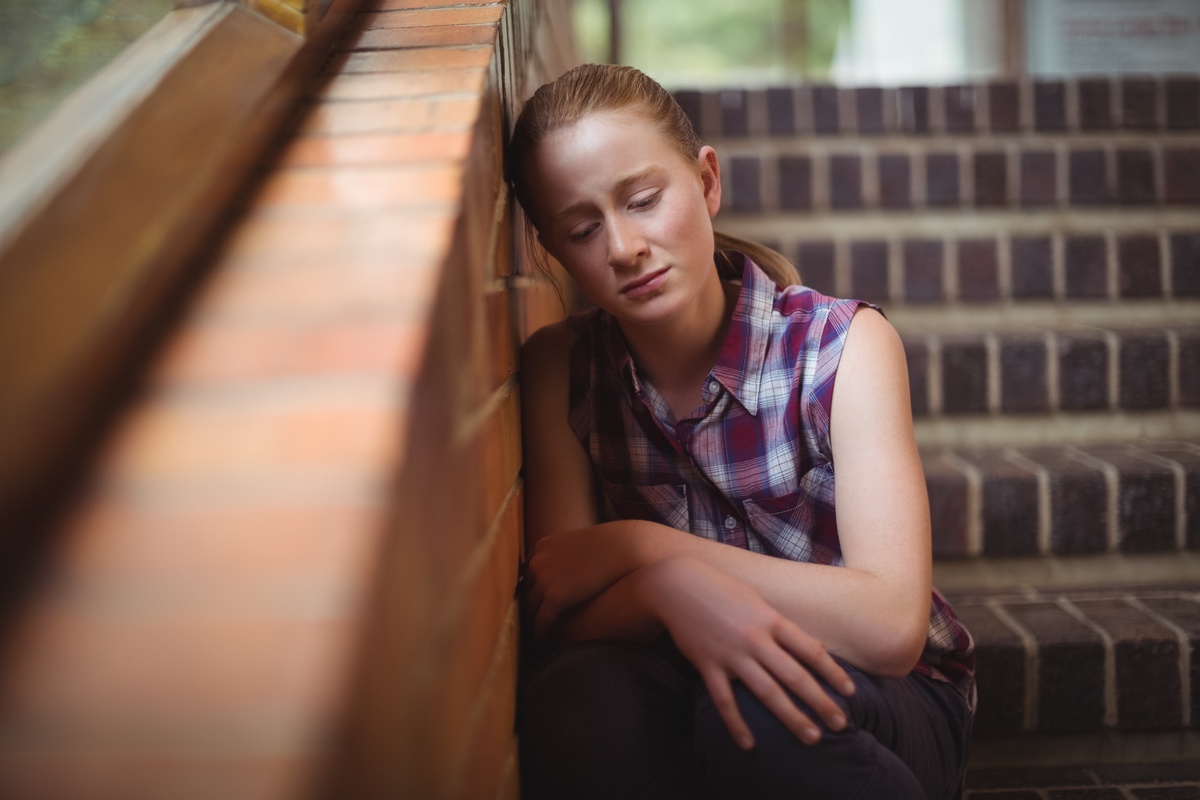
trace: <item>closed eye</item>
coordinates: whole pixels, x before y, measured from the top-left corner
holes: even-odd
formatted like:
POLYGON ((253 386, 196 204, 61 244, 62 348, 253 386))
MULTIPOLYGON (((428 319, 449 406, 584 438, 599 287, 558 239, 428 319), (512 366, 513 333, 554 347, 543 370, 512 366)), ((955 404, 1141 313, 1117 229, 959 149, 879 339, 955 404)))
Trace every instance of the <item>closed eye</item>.
POLYGON ((630 208, 636 210, 648 208, 656 204, 661 197, 661 192, 656 192, 646 197, 630 202, 630 208))
POLYGON ((597 223, 593 223, 580 230, 571 232, 568 237, 571 242, 581 242, 585 240, 599 227, 597 223))

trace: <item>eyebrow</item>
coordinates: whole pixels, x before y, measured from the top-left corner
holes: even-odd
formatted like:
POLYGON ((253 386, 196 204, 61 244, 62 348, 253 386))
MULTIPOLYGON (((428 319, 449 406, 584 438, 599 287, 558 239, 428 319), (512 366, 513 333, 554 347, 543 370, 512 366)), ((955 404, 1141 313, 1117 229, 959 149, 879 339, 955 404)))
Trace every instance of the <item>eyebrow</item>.
MULTIPOLYGON (((657 177, 665 173, 664 169, 658 165, 652 165, 619 179, 614 187, 614 193, 621 194, 632 186, 645 180, 657 177)), ((554 219, 558 221, 570 216, 575 213, 589 208, 593 205, 587 201, 580 201, 570 205, 555 215, 554 219)))

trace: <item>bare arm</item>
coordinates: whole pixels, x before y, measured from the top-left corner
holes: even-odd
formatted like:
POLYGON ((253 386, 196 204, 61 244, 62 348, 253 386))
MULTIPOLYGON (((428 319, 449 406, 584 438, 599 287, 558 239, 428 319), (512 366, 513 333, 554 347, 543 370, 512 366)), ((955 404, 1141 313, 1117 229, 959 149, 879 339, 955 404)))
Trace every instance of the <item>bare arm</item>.
MULTIPOLYGON (((929 521, 923 476, 912 433, 903 349, 892 327, 875 312, 863 311, 855 316, 839 369, 831 413, 839 531, 845 568, 792 562, 722 545, 653 523, 625 521, 597 525, 588 459, 566 424, 565 336, 531 343, 546 370, 530 364, 526 410, 528 505, 527 525, 534 587, 530 597, 540 632, 547 632, 566 610, 590 601, 627 574, 664 559, 685 556, 707 563, 757 590, 769 605, 853 664, 876 674, 905 675, 919 657, 928 623, 930 590, 929 521), (545 381, 559 386, 551 408, 532 400, 545 381)), ((630 636, 646 634, 646 615, 628 603, 608 603, 584 615, 574 615, 561 632, 570 639, 619 634, 627 622, 630 636)))

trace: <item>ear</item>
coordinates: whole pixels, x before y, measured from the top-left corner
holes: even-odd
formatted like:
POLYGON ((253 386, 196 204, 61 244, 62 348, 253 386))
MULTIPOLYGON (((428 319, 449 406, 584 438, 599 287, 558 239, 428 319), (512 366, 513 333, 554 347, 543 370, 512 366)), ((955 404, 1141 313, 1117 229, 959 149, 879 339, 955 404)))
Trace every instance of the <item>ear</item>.
POLYGON ((714 148, 706 145, 702 147, 697 157, 703 191, 710 217, 715 217, 720 208, 722 195, 719 159, 714 148))

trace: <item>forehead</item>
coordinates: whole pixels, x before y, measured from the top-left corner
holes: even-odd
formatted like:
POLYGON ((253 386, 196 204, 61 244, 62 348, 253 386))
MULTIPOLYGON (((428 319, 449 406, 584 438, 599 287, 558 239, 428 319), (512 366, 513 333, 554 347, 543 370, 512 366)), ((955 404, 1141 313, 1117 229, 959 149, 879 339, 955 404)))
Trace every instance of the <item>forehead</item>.
POLYGON ((540 206, 544 201, 551 205, 577 200, 576 196, 609 189, 629 174, 655 168, 665 170, 688 169, 690 165, 673 141, 651 120, 641 113, 621 111, 589 113, 577 121, 548 133, 532 154, 527 174, 532 194, 540 206))

